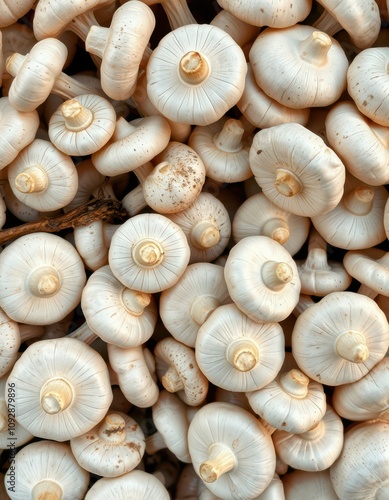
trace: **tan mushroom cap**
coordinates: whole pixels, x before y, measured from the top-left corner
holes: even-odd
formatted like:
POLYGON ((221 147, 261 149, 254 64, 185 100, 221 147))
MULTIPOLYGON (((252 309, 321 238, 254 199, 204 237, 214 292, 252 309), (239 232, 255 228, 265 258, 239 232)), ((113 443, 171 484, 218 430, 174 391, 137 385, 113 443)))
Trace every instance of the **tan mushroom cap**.
POLYGON ((97 425, 86 433, 80 436, 71 439, 70 444, 73 454, 81 467, 90 472, 105 477, 115 477, 120 476, 134 469, 141 461, 145 451, 145 437, 143 431, 135 420, 131 417, 123 413, 110 411, 106 415, 97 425))
POLYGON ((190 406, 199 406, 205 401, 208 392, 209 382, 198 366, 193 349, 170 337, 165 337, 156 344, 154 351, 157 375, 165 389, 172 393, 176 393, 184 402, 190 406))
POLYGON ((235 405, 221 402, 213 402, 205 405, 197 411, 189 427, 188 436, 189 449, 193 465, 197 473, 206 484, 207 488, 215 495, 222 498, 231 498, 231 483, 237 492, 235 497, 241 499, 253 499, 262 492, 269 485, 274 474, 275 466, 275 453, 271 438, 265 429, 251 413, 235 405))
POLYGON ((348 273, 354 278, 360 282, 363 286, 359 293, 363 293, 374 298, 377 294, 389 296, 389 253, 375 247, 359 251, 348 251, 344 256, 343 263, 348 273))

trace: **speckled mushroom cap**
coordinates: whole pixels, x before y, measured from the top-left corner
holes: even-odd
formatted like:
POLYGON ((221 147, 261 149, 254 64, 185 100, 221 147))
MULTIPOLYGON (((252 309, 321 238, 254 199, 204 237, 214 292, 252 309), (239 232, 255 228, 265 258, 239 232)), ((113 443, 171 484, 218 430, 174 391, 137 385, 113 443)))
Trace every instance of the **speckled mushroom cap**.
POLYGON ((190 24, 178 28, 170 32, 161 39, 151 55, 147 67, 147 90, 150 100, 159 111, 170 120, 178 122, 196 125, 207 125, 214 122, 220 118, 237 103, 243 91, 247 65, 243 51, 230 35, 216 26, 205 24, 190 24))
POLYGON ((87 491, 91 475, 79 465, 75 459, 68 443, 62 443, 46 440, 30 443, 18 451, 12 464, 13 469, 9 468, 5 479, 11 479, 11 473, 15 477, 15 469, 17 469, 17 479, 12 490, 7 488, 7 492, 12 500, 24 500, 28 498, 49 498, 55 500, 70 498, 74 500, 82 500, 87 491))
POLYGON ((21 339, 19 323, 10 319, 1 308, 0 310, 0 350, 1 354, 0 359, 0 377, 8 373, 18 358, 21 339))
POLYGON ((194 350, 171 337, 165 337, 156 344, 154 351, 157 375, 165 389, 171 392, 177 392, 177 394, 184 402, 190 406, 199 406, 205 401, 208 391, 209 381, 201 371, 197 363, 194 350))
POLYGON ((95 474, 106 477, 115 477, 120 476, 134 469, 140 462, 145 451, 145 437, 142 430, 133 418, 121 412, 108 412, 106 416, 96 426, 86 433, 70 440, 70 445, 73 453, 80 466, 84 469, 95 474))
POLYGON ((248 236, 236 243, 229 252, 224 269, 225 278, 230 296, 239 308, 254 321, 262 322, 267 321, 276 322, 284 320, 291 313, 298 301, 301 286, 296 265, 288 251, 279 243, 266 236, 248 236))
POLYGON ((159 479, 148 473, 140 470, 134 470, 115 478, 101 478, 89 489, 84 500, 150 500, 151 498, 155 500, 170 500, 170 495, 159 479))
POLYGON ((161 293, 159 305, 159 314, 165 326, 175 339, 191 347, 195 346, 196 338, 199 328, 209 316, 219 305, 231 301, 225 281, 223 267, 212 263, 202 262, 188 265, 184 273, 176 284, 161 293))
POLYGON ((217 307, 200 328, 197 335, 195 347, 196 359, 200 369, 204 373, 208 380, 216 386, 227 390, 241 392, 254 391, 263 387, 272 381, 277 375, 282 365, 285 356, 283 331, 280 325, 274 322, 258 323, 250 319, 234 304, 227 304, 217 307))
POLYGON ((189 427, 188 436, 189 449, 194 469, 206 484, 207 488, 218 497, 236 500, 247 500, 256 498, 270 484, 275 468, 275 452, 270 436, 260 422, 249 412, 235 405, 221 402, 213 402, 205 405, 198 410, 189 427))
POLYGON ((329 293, 317 303, 310 306, 300 314, 296 321, 292 334, 292 349, 293 355, 300 369, 309 377, 323 384, 335 386, 352 382, 360 379, 374 367, 385 355, 389 346, 389 325, 384 313, 371 298, 352 292, 342 291, 329 293))

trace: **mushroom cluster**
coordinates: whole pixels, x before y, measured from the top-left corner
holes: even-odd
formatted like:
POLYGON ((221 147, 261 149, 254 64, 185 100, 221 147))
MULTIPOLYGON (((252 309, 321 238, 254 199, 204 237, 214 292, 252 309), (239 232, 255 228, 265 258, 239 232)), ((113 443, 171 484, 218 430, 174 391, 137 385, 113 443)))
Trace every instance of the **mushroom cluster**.
POLYGON ((22 0, 11 6, 9 0, 0 0, 0 398, 1 499, 205 500, 306 499, 389 499, 389 2, 384 0, 304 0, 284 3, 261 0, 198 2, 191 0, 22 0))

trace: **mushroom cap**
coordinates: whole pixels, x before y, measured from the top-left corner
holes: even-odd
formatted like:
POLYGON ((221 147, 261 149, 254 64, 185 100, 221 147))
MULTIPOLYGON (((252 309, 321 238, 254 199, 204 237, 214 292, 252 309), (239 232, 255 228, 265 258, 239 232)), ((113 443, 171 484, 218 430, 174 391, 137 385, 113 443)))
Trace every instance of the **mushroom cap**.
POLYGON ((349 64, 346 56, 339 42, 325 33, 309 25, 296 24, 284 29, 266 28, 255 40, 250 50, 249 58, 256 81, 260 88, 269 96, 287 107, 299 109, 322 106, 327 106, 338 100, 346 87, 346 75, 349 64), (275 53, 282 55, 282 57, 274 58, 275 53))
POLYGON ((88 491, 84 500, 146 500, 152 498, 156 500, 170 500, 170 495, 159 479, 148 473, 141 470, 134 470, 115 478, 102 478, 95 482, 93 486, 88 491))
POLYGON ((51 115, 48 126, 48 131, 51 142, 61 151, 69 155, 78 156, 85 156, 94 153, 106 144, 113 134, 116 124, 116 115, 115 110, 111 103, 106 99, 100 96, 92 94, 83 94, 65 102, 51 115))
POLYGON ((117 477, 133 470, 140 462, 145 451, 145 437, 142 430, 133 418, 121 412, 110 412, 97 425, 83 435, 70 439, 70 445, 73 453, 80 466, 84 469, 95 474, 106 477, 117 477))
POLYGON ((386 498, 388 494, 389 475, 388 471, 389 455, 389 422, 376 420, 362 422, 353 427, 345 433, 343 449, 339 457, 330 468, 330 476, 335 491, 339 498, 352 498, 356 500, 372 500, 376 498, 386 498))
POLYGON ((93 154, 91 158, 94 166, 101 174, 108 176, 113 176, 132 171, 150 161, 166 147, 170 139, 171 131, 167 121, 164 117, 158 115, 155 115, 134 120, 129 123, 122 117, 118 118, 115 130, 108 143, 93 154))
POLYGON ((15 364, 7 380, 8 385, 14 383, 17 390, 15 409, 16 420, 35 436, 60 441, 65 441, 82 434, 95 426, 105 415, 112 401, 112 394, 107 367, 102 357, 92 348, 80 341, 64 337, 56 339, 41 340, 29 345, 15 364), (65 390, 58 390, 59 385, 65 390))
POLYGON ((46 325, 61 320, 78 305, 86 279, 85 269, 80 256, 71 244, 61 237, 53 234, 37 232, 19 237, 7 246, 0 254, 0 305, 11 319, 22 323, 46 325))
POLYGON ((0 377, 1 377, 11 370, 12 367, 18 358, 19 354, 19 350, 21 343, 21 338, 19 324, 8 317, 2 309, 0 309, 0 350, 1 354, 0 361, 0 377))
POLYGON ((113 235, 109 252, 109 264, 115 277, 128 288, 146 293, 154 293, 168 288, 176 283, 185 270, 190 258, 190 251, 185 234, 180 227, 163 215, 153 213, 151 214, 140 214, 133 217, 122 224, 113 235))
POLYGON ((198 406, 204 402, 207 396, 209 383, 207 379, 198 366, 193 349, 170 337, 165 337, 155 345, 154 352, 157 374, 163 385, 170 392, 177 392, 177 394, 184 402, 190 406, 198 406))
POLYGON ((285 354, 284 347, 284 336, 281 326, 276 322, 257 323, 248 317, 234 304, 227 304, 218 307, 198 330, 195 347, 196 359, 200 369, 211 383, 226 390, 240 392, 254 391, 263 387, 272 381, 277 375, 283 363, 285 354))
POLYGON ((347 101, 341 101, 332 106, 326 117, 325 122, 326 135, 331 146, 344 163, 348 171, 355 177, 367 184, 377 186, 389 183, 389 128, 380 126, 359 111, 355 103, 347 101))
POLYGON ((77 500, 83 498, 87 491, 90 479, 89 473, 79 466, 71 451, 69 444, 46 440, 31 443, 18 450, 13 462, 6 475, 11 474, 17 467, 17 474, 18 478, 12 491, 7 488, 7 492, 10 493, 13 500, 24 500, 28 498, 71 498, 77 500), (38 485, 47 483, 47 487, 39 495, 37 489, 38 485), (51 484, 59 494, 58 496, 49 490, 51 484))
POLYGON ((272 381, 261 389, 246 393, 250 405, 256 413, 272 426, 290 433, 299 434, 308 431, 322 419, 326 410, 326 396, 322 384, 312 381, 304 374, 299 370, 293 369, 288 372, 281 373, 272 381))
POLYGON ((159 304, 159 313, 163 323, 171 335, 179 341, 191 347, 195 347, 196 337, 201 324, 205 321, 218 305, 231 301, 225 281, 223 267, 212 263, 204 262, 189 264, 183 274, 176 284, 161 293, 159 304))
POLYGON ((343 259, 343 263, 348 273, 366 287, 381 295, 389 296, 389 253, 377 248, 372 247, 368 249, 358 251, 356 250, 346 252, 343 259))
POLYGON ((210 451, 214 445, 218 445, 230 455, 235 465, 232 469, 222 474, 213 482, 207 482, 208 489, 215 495, 222 498, 238 500, 246 500, 253 499, 263 491, 271 482, 275 468, 275 452, 270 436, 260 422, 249 412, 235 405, 222 402, 213 402, 205 405, 198 410, 189 426, 188 437, 189 449, 195 471, 199 476, 201 467, 209 458, 210 451))
POLYGON ((389 47, 371 47, 360 52, 353 60, 349 67, 347 74, 347 90, 361 113, 380 125, 387 127, 389 126, 389 105, 387 97, 389 86, 388 63, 389 65, 389 47))
POLYGON ((300 500, 307 494, 322 500, 339 500, 339 498, 336 494, 331 482, 329 469, 324 469, 326 470, 314 472, 310 471, 295 470, 289 472, 282 477, 282 481, 284 489, 285 497, 291 500, 300 500))
POLYGON ((157 310, 154 298, 149 294, 139 292, 126 288, 113 274, 110 267, 106 265, 95 271, 89 278, 83 290, 81 300, 81 307, 89 327, 104 341, 124 348, 129 347, 135 347, 144 343, 152 336, 157 320, 157 310))
POLYGON ((310 218, 300 216, 283 209, 276 205, 266 197, 264 193, 260 192, 249 196, 239 207, 236 211, 232 223, 232 232, 235 243, 248 236, 261 235, 268 236, 284 246, 284 247, 292 256, 299 251, 307 239, 309 233, 310 223, 310 218))
POLYGON ((24 204, 42 212, 47 212, 61 209, 70 203, 76 194, 78 186, 78 179, 77 170, 71 158, 66 154, 57 149, 55 145, 48 141, 37 138, 25 147, 8 166, 8 177, 11 189, 17 198, 24 204))
POLYGON ((328 469, 339 456, 342 451, 344 430, 342 420, 328 404, 326 410, 324 417, 311 429, 301 434, 295 434, 281 430, 276 430, 272 435, 274 446, 277 454, 283 462, 298 470, 316 471, 328 469))
POLYGON ((352 382, 360 379, 384 357, 389 346, 389 326, 385 315, 375 302, 368 297, 352 292, 343 291, 329 293, 317 303, 309 307, 297 318, 292 335, 292 349, 293 355, 300 369, 309 377, 323 384, 335 386, 352 382), (343 341, 345 349, 342 348, 343 341))
POLYGON ((288 123, 261 130, 255 134, 250 151, 250 165, 256 180, 266 196, 276 205, 292 213, 306 217, 326 213, 337 206, 343 194, 345 178, 345 167, 334 151, 328 147, 319 136, 297 123, 288 123))
POLYGON ((231 298, 241 310, 254 321, 261 322, 269 321, 274 322, 282 321, 292 312, 298 301, 301 286, 296 265, 288 251, 279 243, 266 236, 248 236, 236 243, 229 252, 224 269, 226 283, 231 298))
POLYGON ((147 67, 147 89, 150 100, 161 113, 172 121, 197 125, 206 125, 214 122, 220 118, 238 102, 243 91, 247 66, 243 51, 230 35, 216 26, 205 24, 190 24, 178 28, 170 32, 161 39, 151 55, 147 67), (196 84, 189 83, 180 76, 180 62, 189 54, 193 55, 196 63, 189 59, 188 64, 189 73, 194 72, 196 79, 196 84), (196 71, 196 66, 204 67, 205 75, 201 75, 203 82, 197 83, 199 76, 196 71))

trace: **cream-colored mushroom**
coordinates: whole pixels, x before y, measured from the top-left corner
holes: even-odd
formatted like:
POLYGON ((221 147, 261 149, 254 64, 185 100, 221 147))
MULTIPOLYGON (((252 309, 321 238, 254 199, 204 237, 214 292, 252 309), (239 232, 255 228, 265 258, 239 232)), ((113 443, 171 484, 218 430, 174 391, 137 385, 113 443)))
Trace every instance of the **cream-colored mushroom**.
POLYGON ((375 419, 389 420, 389 357, 387 356, 380 361, 363 377, 355 382, 338 386, 334 390, 332 400, 332 404, 339 415, 344 418, 354 421, 365 421, 375 419))
POLYGON ((129 98, 135 89, 140 63, 155 26, 155 17, 153 11, 144 2, 133 0, 118 7, 115 11, 109 28, 102 27, 96 24, 90 28, 85 41, 86 51, 102 58, 100 73, 101 87, 110 98, 118 100, 125 100, 129 98))
POLYGON ((161 293, 159 304, 159 313, 164 325, 172 336, 177 340, 190 347, 194 347, 198 331, 200 327, 218 306, 231 301, 225 281, 223 267, 212 263, 200 262, 188 266, 176 284, 161 293))
POLYGON ((245 410, 229 403, 213 402, 205 405, 198 410, 189 427, 188 436, 189 451, 191 456, 194 469, 212 493, 222 498, 240 500, 251 500, 264 491, 273 478, 275 467, 275 453, 271 438, 265 429, 253 415, 245 410))
POLYGON ((322 471, 309 471, 295 470, 286 474, 282 477, 282 481, 286 498, 289 500, 300 500, 306 496, 320 500, 339 500, 332 485, 330 477, 329 468, 322 471))
POLYGON ((170 32, 161 39, 151 55, 147 67, 147 89, 150 100, 162 114, 173 121, 198 125, 207 125, 219 119, 231 108, 235 105, 240 98, 243 91, 247 65, 243 51, 230 35, 216 26, 205 24, 189 24, 176 29, 170 32))
POLYGON ((259 33, 260 29, 248 22, 243 21, 237 17, 230 11, 225 9, 221 9, 210 22, 211 25, 214 25, 224 30, 242 47, 246 44, 254 40, 259 33))
POLYGON ((271 382, 277 375, 283 363, 285 354, 283 332, 279 324, 274 322, 258 323, 250 319, 234 304, 220 305, 203 324, 198 331, 195 347, 196 360, 200 369, 211 383, 218 387, 231 391, 245 392, 258 390, 271 382))
POLYGON ((21 18, 29 12, 33 8, 34 0, 22 0, 16 4, 12 4, 7 0, 2 0, 0 3, 0 29, 11 25, 17 22, 21 18))
POLYGON ((297 123, 286 123, 259 131, 255 135, 250 151, 250 165, 258 185, 262 188, 263 192, 273 203, 287 211, 305 217, 311 217, 329 212, 337 206, 343 195, 346 169, 334 151, 328 147, 320 137, 297 123))
POLYGON ((85 156, 93 153, 97 151, 106 144, 113 134, 116 123, 116 113, 111 103, 103 97, 91 94, 83 94, 65 102, 54 112, 50 119, 48 127, 48 131, 51 142, 61 151, 69 155, 80 156, 85 156))
POLYGON ((298 316, 292 334, 292 350, 294 358, 302 371, 309 377, 323 384, 335 386, 353 382, 360 379, 367 373, 384 357, 389 346, 389 326, 385 315, 375 302, 368 297, 352 292, 342 291, 329 293, 317 303, 310 306, 298 316))
POLYGON ((284 320, 291 313, 298 301, 301 286, 296 265, 288 251, 279 243, 266 236, 248 236, 236 243, 229 252, 224 269, 225 278, 230 296, 239 308, 254 321, 261 322, 276 322, 284 320))
POLYGON ((80 301, 83 287, 86 281, 85 270, 80 257, 72 245, 59 236, 53 234, 37 232, 20 237, 8 245, 0 254, 0 281, 1 285, 0 298, 0 305, 11 319, 22 323, 46 325, 64 318, 80 301))
POLYGON ((78 185, 77 170, 70 156, 60 151, 50 141, 35 139, 28 146, 24 148, 12 162, 7 166, 9 184, 16 197, 23 203, 41 212, 49 212, 63 208, 72 201, 77 191, 78 185))
POLYGON ((389 183, 389 128, 375 123, 359 111, 353 102, 342 101, 337 103, 329 110, 325 122, 326 135, 331 146, 341 159, 350 173, 364 183, 375 186, 389 183))
POLYGON ((170 337, 165 337, 158 342, 154 348, 154 352, 157 374, 164 388, 170 392, 175 393, 189 406, 199 406, 205 401, 208 392, 209 382, 205 375, 201 371, 196 360, 194 349, 170 337))
POLYGON ((112 273, 111 269, 106 265, 95 271, 89 278, 82 292, 81 303, 82 310, 89 327, 106 342, 123 348, 140 346, 150 338, 154 330, 157 320, 157 310, 154 298, 151 294, 134 291, 124 286, 112 273))
POLYGON ((5 476, 5 482, 18 475, 12 488, 7 488, 7 492, 12 500, 23 500, 27 498, 59 500, 66 498, 71 498, 75 500, 82 500, 87 491, 90 479, 89 473, 79 466, 72 453, 69 444, 43 440, 25 445, 16 455, 5 476))
POLYGON ((145 437, 143 432, 136 421, 131 417, 123 413, 109 411, 101 421, 96 426, 80 436, 75 437, 70 440, 71 449, 77 461, 82 468, 92 473, 105 477, 115 477, 120 476, 132 470, 140 463, 145 451, 145 437))
POLYGON ((250 51, 249 58, 256 81, 261 89, 269 96, 287 107, 299 109, 322 106, 327 106, 338 100, 346 87, 346 75, 349 64, 346 55, 338 42, 324 32, 307 25, 296 24, 288 28, 282 29, 266 28, 256 39, 250 51), (278 58, 273 57, 275 53, 280 54, 278 58))
POLYGON ((148 349, 142 345, 125 349, 108 343, 108 355, 110 364, 117 377, 119 386, 127 400, 134 405, 143 408, 151 407, 157 401, 159 393, 159 389, 156 382, 154 357, 148 349))
POLYGON ((146 293, 155 293, 168 288, 176 283, 185 270, 190 258, 190 251, 186 236, 180 227, 161 214, 140 214, 131 218, 122 224, 113 235, 109 252, 109 264, 113 274, 122 284, 131 289, 146 293))
POLYGON ((308 431, 318 423, 324 416, 326 409, 326 396, 322 384, 310 380, 301 370, 295 369, 277 374, 276 378, 264 387, 258 390, 246 393, 250 405, 258 415, 275 428, 294 434, 300 434, 308 431))
POLYGON ((387 465, 389 460, 389 423, 381 420, 370 420, 359 424, 346 431, 344 438, 344 445, 340 456, 330 468, 330 476, 335 491, 339 498, 352 498, 356 500, 370 500, 388 497, 389 473, 387 465))
POLYGON ((384 217, 385 205, 388 199, 388 194, 384 186, 372 186, 365 184, 352 176, 351 174, 347 174, 344 186, 344 193, 339 202, 331 211, 310 217, 313 225, 326 242, 336 247, 349 250, 359 250, 372 247, 384 241, 386 237, 384 226, 384 217))
POLYGON ((137 500, 149 498, 156 500, 170 500, 170 496, 162 482, 151 474, 141 470, 134 470, 115 478, 102 478, 94 483, 85 496, 85 500, 96 500, 111 499, 122 500, 137 500))
POLYGON ((172 30, 184 25, 197 23, 192 14, 188 5, 187 0, 142 0, 146 5, 153 6, 151 5, 161 4, 166 15, 170 26, 172 30))
POLYGON ((102 357, 92 348, 80 341, 65 337, 57 339, 40 340, 27 347, 13 367, 6 382, 18 388, 15 392, 15 416, 17 421, 35 436, 60 441, 65 441, 82 434, 96 425, 105 415, 112 401, 112 394, 107 367, 102 357))
POLYGON ((232 232, 235 243, 248 236, 261 235, 266 236, 281 244, 292 256, 300 250, 307 239, 310 226, 310 221, 308 217, 299 216, 281 208, 276 205, 267 198, 264 193, 257 193, 250 196, 244 201, 240 205, 235 214, 232 223, 232 232))

